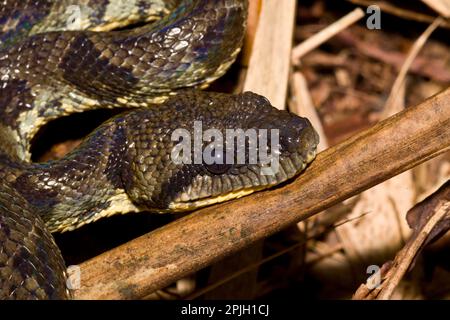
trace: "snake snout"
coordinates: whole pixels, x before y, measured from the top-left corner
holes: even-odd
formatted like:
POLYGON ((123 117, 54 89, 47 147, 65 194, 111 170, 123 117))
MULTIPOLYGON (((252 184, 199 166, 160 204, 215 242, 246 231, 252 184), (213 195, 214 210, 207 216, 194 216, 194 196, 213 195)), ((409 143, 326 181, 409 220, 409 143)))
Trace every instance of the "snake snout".
POLYGON ((288 156, 295 153, 300 155, 304 160, 306 162, 310 162, 311 154, 314 153, 319 141, 319 137, 309 120, 286 111, 276 111, 279 112, 278 117, 272 118, 272 127, 279 130, 279 148, 282 155, 284 154, 288 156))

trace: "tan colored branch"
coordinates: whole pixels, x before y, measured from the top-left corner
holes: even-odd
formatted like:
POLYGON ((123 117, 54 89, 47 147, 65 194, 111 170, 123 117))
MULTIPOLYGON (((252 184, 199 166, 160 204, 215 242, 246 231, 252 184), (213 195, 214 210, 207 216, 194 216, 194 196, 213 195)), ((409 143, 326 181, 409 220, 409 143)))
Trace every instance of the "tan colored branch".
POLYGON ((444 91, 415 107, 411 107, 334 147, 322 152, 307 170, 294 181, 286 186, 255 194, 241 199, 202 209, 198 211, 81 264, 81 288, 74 293, 77 299, 123 299, 140 298, 212 263, 284 228, 323 210, 437 155, 445 150, 450 150, 450 87, 444 91))

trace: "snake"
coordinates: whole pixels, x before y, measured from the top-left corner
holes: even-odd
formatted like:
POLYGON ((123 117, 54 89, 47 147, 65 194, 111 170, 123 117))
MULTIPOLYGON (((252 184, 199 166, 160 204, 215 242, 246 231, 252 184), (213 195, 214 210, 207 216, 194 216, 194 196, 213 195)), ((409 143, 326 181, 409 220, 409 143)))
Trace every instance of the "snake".
MULTIPOLYGON (((248 2, 241 0, 22 0, 5 0, 0 3, 0 299, 71 299, 73 295, 67 284, 67 273, 63 257, 51 233, 69 231, 111 215, 146 211, 161 213, 184 212, 241 197, 256 191, 276 186, 296 176, 314 159, 319 138, 309 120, 272 106, 267 98, 252 92, 232 94, 205 90, 209 84, 223 75, 236 60, 242 46, 246 27, 248 2), (182 139, 173 139, 174 131, 181 129, 194 136, 198 132, 194 123, 201 123, 203 132, 213 129, 225 135, 230 129, 270 131, 275 128, 279 133, 278 148, 273 144, 257 144, 256 150, 276 150, 279 168, 270 174, 263 173, 268 163, 248 161, 250 152, 244 152, 244 162, 224 161, 224 153, 218 149, 211 153, 213 161, 174 161, 173 152, 182 139), (109 119, 85 137, 81 144, 61 158, 44 162, 32 162, 30 150, 33 139, 41 128, 53 120, 89 110, 125 108, 123 112, 109 119)), ((249 145, 250 139, 236 141, 233 148, 249 145)), ((200 139, 200 148, 208 147, 208 141, 200 139)), ((185 154, 195 149, 191 144, 185 154)))

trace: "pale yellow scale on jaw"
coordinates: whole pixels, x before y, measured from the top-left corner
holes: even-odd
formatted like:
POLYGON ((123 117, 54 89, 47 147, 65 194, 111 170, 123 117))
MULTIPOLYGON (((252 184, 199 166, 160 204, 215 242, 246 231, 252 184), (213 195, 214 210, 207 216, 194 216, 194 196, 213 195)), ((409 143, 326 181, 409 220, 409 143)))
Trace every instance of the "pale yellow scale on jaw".
MULTIPOLYGON (((217 196, 204 199, 200 199, 192 202, 184 201, 177 201, 177 200, 169 205, 169 209, 167 211, 177 212, 188 211, 207 206, 231 200, 240 198, 255 192, 270 188, 278 184, 279 183, 275 183, 266 185, 243 189, 227 193, 227 194, 217 196)), ((306 168, 307 164, 311 162, 315 157, 317 151, 312 151, 307 154, 306 162, 305 162, 298 171, 297 174, 301 172, 306 168)), ((177 198, 180 199, 188 197, 186 194, 182 194, 177 198)))
POLYGON ((174 202, 169 205, 169 211, 173 211, 178 212, 187 211, 202 207, 227 201, 240 198, 247 195, 260 190, 268 188, 270 186, 265 186, 263 187, 259 187, 251 188, 240 190, 215 197, 204 199, 198 200, 194 202, 174 202))

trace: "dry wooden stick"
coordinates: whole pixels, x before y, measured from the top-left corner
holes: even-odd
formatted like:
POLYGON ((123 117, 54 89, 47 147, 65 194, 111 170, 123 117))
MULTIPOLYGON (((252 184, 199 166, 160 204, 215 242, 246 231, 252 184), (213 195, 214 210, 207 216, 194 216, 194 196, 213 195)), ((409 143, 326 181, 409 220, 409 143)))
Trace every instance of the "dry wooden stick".
POLYGON ((74 292, 76 299, 130 299, 142 297, 214 262, 286 227, 325 209, 435 156, 450 149, 450 87, 441 93, 414 107, 409 108, 334 147, 323 151, 306 171, 291 183, 285 186, 200 210, 152 232, 131 241, 81 264, 81 288, 74 292))

